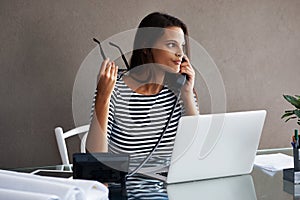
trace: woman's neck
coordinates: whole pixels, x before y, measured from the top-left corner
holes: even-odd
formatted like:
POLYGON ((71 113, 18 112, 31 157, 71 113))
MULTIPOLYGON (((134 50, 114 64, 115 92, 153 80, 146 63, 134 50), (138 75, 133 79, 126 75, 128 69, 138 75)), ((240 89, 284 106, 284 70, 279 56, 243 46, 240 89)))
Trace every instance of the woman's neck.
POLYGON ((152 95, 157 94, 162 90, 164 83, 163 85, 164 80, 165 72, 159 69, 153 70, 149 69, 147 70, 140 70, 139 73, 130 72, 127 76, 124 76, 124 81, 127 86, 137 93, 145 95, 152 95))
POLYGON ((140 94, 147 95, 153 95, 157 94, 162 90, 163 86, 159 84, 153 83, 150 83, 146 84, 136 89, 135 92, 140 94))

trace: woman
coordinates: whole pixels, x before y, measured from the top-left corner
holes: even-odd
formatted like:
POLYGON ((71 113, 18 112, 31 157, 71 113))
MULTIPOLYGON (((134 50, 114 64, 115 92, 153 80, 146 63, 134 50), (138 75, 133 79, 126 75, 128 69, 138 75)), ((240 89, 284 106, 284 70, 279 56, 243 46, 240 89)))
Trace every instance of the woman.
MULTIPOLYGON (((188 32, 185 24, 180 20, 172 16, 165 14, 156 12, 148 15, 141 21, 136 34, 134 44, 134 50, 131 59, 129 71, 117 80, 118 68, 113 61, 105 59, 101 66, 97 88, 97 96, 95 102, 95 109, 87 140, 87 150, 90 152, 100 152, 127 153, 131 155, 131 160, 142 161, 151 152, 160 136, 166 127, 165 133, 160 143, 147 166, 156 162, 169 161, 179 120, 182 115, 194 115, 199 114, 194 89, 195 72, 188 58, 189 49, 188 38, 188 32), (181 94, 177 102, 177 93, 170 89, 173 83, 170 78, 179 73, 186 75, 186 80, 182 87, 177 86, 181 94), (170 115, 171 117, 168 127, 167 125, 170 115), (174 112, 171 116, 171 114, 174 107, 174 112)), ((128 187, 134 189, 135 186, 129 184, 128 187)), ((143 178, 138 180, 145 181, 143 178)), ((161 185, 157 181, 156 184, 161 185)))

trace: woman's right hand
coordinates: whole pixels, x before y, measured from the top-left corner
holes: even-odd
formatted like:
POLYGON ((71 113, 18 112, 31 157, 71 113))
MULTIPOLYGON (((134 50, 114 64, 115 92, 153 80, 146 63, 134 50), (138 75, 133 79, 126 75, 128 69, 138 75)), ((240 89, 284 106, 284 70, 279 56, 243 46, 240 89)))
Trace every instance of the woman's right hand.
POLYGON ((117 79, 118 71, 118 66, 116 66, 114 62, 110 61, 109 58, 106 58, 102 63, 100 71, 98 75, 97 92, 97 96, 104 97, 105 99, 105 97, 109 99, 115 85, 117 79))
POLYGON ((113 90, 117 79, 118 68, 113 61, 112 63, 107 57, 102 63, 98 77, 97 90, 97 95, 95 101, 95 108, 86 143, 87 149, 90 152, 107 152, 108 148, 107 141, 107 129, 109 110, 109 103, 111 96, 113 90))

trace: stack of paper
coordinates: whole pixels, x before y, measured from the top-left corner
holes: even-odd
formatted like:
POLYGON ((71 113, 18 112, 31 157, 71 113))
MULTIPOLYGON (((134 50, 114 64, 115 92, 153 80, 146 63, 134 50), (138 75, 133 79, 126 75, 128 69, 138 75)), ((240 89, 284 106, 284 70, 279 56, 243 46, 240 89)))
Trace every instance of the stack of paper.
POLYGON ((274 171, 272 172, 279 171, 284 169, 293 168, 294 166, 293 157, 285 154, 279 153, 277 153, 275 154, 257 155, 255 158, 254 165, 255 165, 269 171, 274 171))
POLYGON ((77 180, 70 179, 50 177, 41 176, 24 173, 8 171, 4 170, 0 170, 0 200, 3 196, 7 200, 15 200, 20 199, 25 200, 29 199, 42 200, 108 200, 108 189, 104 185, 100 183, 95 181, 83 180, 75 179, 77 180))

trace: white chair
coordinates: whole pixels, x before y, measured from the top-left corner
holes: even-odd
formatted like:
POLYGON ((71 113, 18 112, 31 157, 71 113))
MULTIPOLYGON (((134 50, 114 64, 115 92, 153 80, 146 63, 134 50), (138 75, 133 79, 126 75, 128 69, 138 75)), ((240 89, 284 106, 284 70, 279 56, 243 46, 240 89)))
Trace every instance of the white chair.
POLYGON ((70 130, 66 132, 65 133, 61 127, 56 127, 55 129, 55 133, 58 146, 62 162, 63 165, 68 165, 70 164, 68 154, 66 142, 65 140, 70 137, 77 135, 81 138, 81 142, 80 151, 83 153, 85 153, 86 140, 88 131, 89 131, 89 126, 91 125, 83 125, 70 130))

